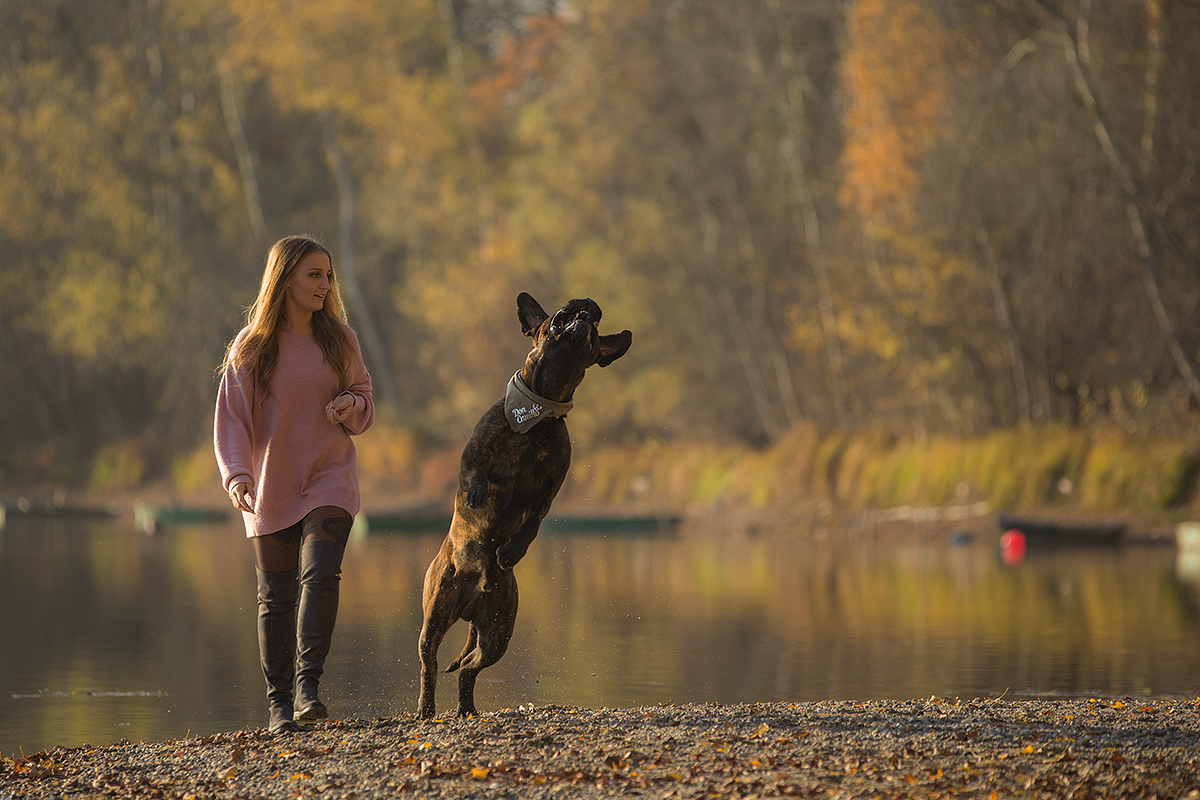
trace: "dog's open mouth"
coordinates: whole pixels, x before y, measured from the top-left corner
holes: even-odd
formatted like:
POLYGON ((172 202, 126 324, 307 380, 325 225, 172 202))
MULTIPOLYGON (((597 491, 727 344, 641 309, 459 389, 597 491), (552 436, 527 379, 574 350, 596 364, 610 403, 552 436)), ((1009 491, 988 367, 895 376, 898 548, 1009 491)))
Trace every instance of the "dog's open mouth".
POLYGON ((590 308, 584 306, 577 308, 564 308, 558 311, 551 320, 550 329, 551 335, 557 338, 565 333, 576 334, 581 331, 588 331, 589 326, 593 329, 598 329, 599 321, 598 314, 594 317, 590 308))

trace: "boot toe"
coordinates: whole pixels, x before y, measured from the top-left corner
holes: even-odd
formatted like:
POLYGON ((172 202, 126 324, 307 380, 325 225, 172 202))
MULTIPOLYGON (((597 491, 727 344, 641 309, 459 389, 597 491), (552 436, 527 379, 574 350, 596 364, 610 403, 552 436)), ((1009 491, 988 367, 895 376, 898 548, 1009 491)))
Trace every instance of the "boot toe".
POLYGON ((300 728, 291 714, 281 709, 271 708, 268 730, 271 734, 292 733, 299 732, 300 728))
POLYGON ((326 707, 319 701, 308 706, 297 713, 295 719, 303 722, 322 720, 328 718, 328 713, 326 707))

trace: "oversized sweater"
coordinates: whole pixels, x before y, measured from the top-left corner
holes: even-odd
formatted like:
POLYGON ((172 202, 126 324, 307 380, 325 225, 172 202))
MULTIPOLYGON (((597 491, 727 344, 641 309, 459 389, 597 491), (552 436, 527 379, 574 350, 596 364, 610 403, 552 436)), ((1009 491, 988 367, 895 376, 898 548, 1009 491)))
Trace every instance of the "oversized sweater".
MULTIPOLYGON (((248 537, 272 534, 299 522, 308 512, 322 506, 335 506, 355 515, 360 507, 356 455, 351 436, 365 432, 374 422, 371 380, 363 362, 356 335, 349 333, 353 346, 346 387, 341 390, 336 371, 325 360, 319 345, 307 334, 285 330, 280 333, 278 358, 266 399, 249 378, 245 365, 225 370, 218 393, 214 429, 214 448, 226 493, 239 481, 252 485, 254 514, 242 512, 248 537), (326 405, 343 392, 353 396, 354 404, 341 424, 331 423, 326 415, 326 405)), ((249 330, 242 329, 232 347, 239 348, 249 330)))

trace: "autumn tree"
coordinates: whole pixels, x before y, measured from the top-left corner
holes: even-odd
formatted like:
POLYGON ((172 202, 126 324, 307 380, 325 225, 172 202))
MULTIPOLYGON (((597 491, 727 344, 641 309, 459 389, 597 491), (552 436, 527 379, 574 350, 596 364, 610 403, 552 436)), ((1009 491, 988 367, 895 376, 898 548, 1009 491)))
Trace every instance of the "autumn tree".
POLYGON ((1193 80, 1198 64, 1187 42, 1200 19, 1189 5, 1152 2, 1090 3, 996 2, 965 8, 952 15, 972 77, 959 85, 955 133, 936 172, 948 190, 928 208, 950 220, 958 231, 952 246, 977 265, 996 302, 995 340, 1004 342, 1010 369, 990 369, 992 390, 981 397, 995 408, 990 424, 1006 424, 1022 418, 1078 423, 1111 416, 1125 424, 1170 425, 1195 398, 1197 254, 1189 224, 1178 213, 1192 198, 1195 110, 1193 80))
POLYGON ((203 450, 210 432, 214 369, 256 291, 267 245, 284 233, 315 233, 331 247, 387 420, 408 428, 432 449, 458 445, 519 363, 527 344, 515 326, 514 296, 528 290, 549 307, 583 294, 601 303, 607 325, 632 328, 636 343, 614 380, 585 382, 571 428, 580 446, 682 436, 765 445, 801 424, 823 429, 875 426, 906 435, 971 434, 1021 424, 1106 424, 1188 430, 1197 406, 1200 318, 1197 56, 1189 44, 1200 26, 1200 6, 1177 0, 989 0, 982 2, 843 0, 658 3, 651 0, 296 0, 283 5, 265 0, 7 0, 0 8, 0 376, 0 476, 105 486, 168 472, 179 455, 203 450))
POLYGON ((6 210, 0 236, 8 254, 3 272, 4 408, 0 418, 7 458, 41 448, 49 468, 64 478, 79 478, 80 466, 72 454, 131 439, 156 442, 132 457, 129 473, 164 465, 173 449, 194 440, 195 424, 177 409, 196 408, 209 393, 210 375, 196 367, 219 353, 221 332, 210 311, 229 302, 222 267, 236 253, 240 229, 219 229, 220 206, 237 199, 220 153, 226 141, 213 137, 214 108, 203 103, 210 86, 203 35, 161 3, 135 3, 126 8, 63 0, 50 3, 5 3, 2 34, 6 63, 0 74, 0 173, 0 206, 6 210))

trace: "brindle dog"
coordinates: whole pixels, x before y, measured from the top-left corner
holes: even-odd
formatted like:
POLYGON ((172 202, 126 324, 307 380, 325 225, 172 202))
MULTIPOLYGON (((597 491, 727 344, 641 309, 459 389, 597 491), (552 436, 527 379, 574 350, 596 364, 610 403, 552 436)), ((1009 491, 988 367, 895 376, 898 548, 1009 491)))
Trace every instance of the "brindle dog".
POLYGON ((551 317, 527 292, 517 297, 518 318, 524 334, 534 340, 524 365, 510 383, 507 398, 496 402, 480 419, 461 456, 458 488, 450 531, 426 573, 423 592, 424 620, 418 647, 422 666, 418 717, 426 719, 434 716, 438 648, 448 630, 459 618, 469 623, 466 646, 445 672, 459 671, 459 717, 475 716, 474 689, 479 671, 497 662, 505 652, 513 632, 518 602, 517 584, 512 568, 526 553, 567 474, 572 450, 564 416, 588 366, 607 366, 628 351, 632 338, 631 331, 602 336, 597 332, 602 310, 592 299, 573 299, 551 317))

